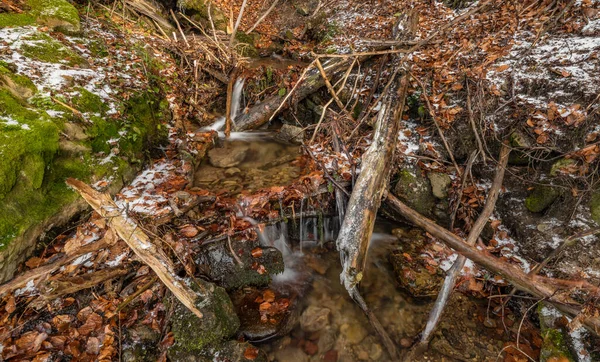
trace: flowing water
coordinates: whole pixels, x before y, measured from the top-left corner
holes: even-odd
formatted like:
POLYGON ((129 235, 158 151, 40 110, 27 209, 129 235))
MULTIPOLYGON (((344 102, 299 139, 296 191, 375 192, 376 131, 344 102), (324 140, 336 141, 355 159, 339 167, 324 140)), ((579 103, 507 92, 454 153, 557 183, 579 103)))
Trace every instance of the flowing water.
MULTIPOLYGON (((266 288, 245 288, 232 293, 232 299, 237 306, 241 323, 240 332, 247 339, 260 345, 270 361, 290 362, 303 361, 383 361, 390 360, 379 338, 362 311, 350 297, 340 282, 341 268, 335 242, 344 208, 345 201, 341 196, 333 216, 313 217, 315 211, 310 203, 303 199, 300 205, 300 218, 270 223, 261 223, 244 215, 244 201, 240 201, 238 217, 246 220, 254 226, 262 246, 274 247, 281 251, 285 266, 284 273, 273 276, 272 283, 266 288), (274 293, 271 304, 283 307, 271 315, 263 313, 261 309, 266 293, 274 293)), ((231 137, 226 140, 222 131, 225 121, 223 116, 207 129, 218 131, 220 138, 216 147, 209 152, 207 159, 197 169, 194 182, 196 186, 216 192, 226 192, 230 194, 249 193, 268 187, 288 185, 304 173, 299 147, 277 141, 273 133, 257 132, 232 132, 231 137)), ((399 287, 389 257, 393 252, 402 253, 402 241, 391 233, 396 226, 378 219, 372 238, 366 265, 365 275, 360 286, 360 292, 397 345, 409 345, 427 321, 431 300, 414 301, 399 287)), ((439 349, 450 348, 451 352, 428 352, 423 360, 489 360, 482 353, 473 353, 473 348, 494 350, 488 345, 466 347, 453 354, 451 345, 442 337, 439 349)), ((241 107, 243 80, 235 82, 231 115, 234 120, 241 107)), ((469 320, 473 318, 473 308, 485 314, 485 307, 474 306, 470 300, 461 315, 457 310, 455 318, 469 320)), ((485 333, 478 333, 477 338, 482 339, 485 333)), ((459 324, 450 320, 450 326, 459 324)), ((497 343, 492 337, 489 343, 497 343)))

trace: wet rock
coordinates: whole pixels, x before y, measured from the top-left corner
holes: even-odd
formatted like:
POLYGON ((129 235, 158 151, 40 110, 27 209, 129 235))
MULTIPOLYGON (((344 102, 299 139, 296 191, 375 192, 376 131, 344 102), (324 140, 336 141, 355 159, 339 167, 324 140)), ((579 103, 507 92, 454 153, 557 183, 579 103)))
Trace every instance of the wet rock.
POLYGON ((395 229, 391 232, 402 241, 407 241, 400 243, 401 249, 392 251, 389 255, 389 260, 392 265, 398 284, 409 292, 413 297, 432 297, 436 296, 443 282, 444 277, 443 272, 440 268, 433 269, 420 255, 429 254, 428 245, 420 230, 414 229, 407 231, 403 229, 395 229))
POLYGON ((179 302, 175 301, 174 313, 171 319, 171 330, 174 334, 175 344, 169 348, 168 355, 171 360, 183 360, 187 356, 202 353, 207 346, 215 345, 232 336, 240 326, 240 322, 234 310, 232 302, 224 289, 213 284, 206 283, 209 289, 205 291, 209 297, 202 296, 196 283, 188 278, 183 282, 187 284, 198 294, 195 304, 203 313, 204 318, 200 319, 179 302))
POLYGON ((428 178, 431 184, 432 193, 436 198, 441 199, 446 199, 448 196, 448 190, 453 180, 447 174, 435 172, 428 173, 428 178))
POLYGON ((548 186, 537 186, 529 196, 525 200, 525 205, 528 210, 532 212, 537 213, 541 212, 545 210, 559 197, 560 193, 558 189, 548 186))
POLYGON ((256 347, 247 342, 240 342, 233 340, 231 340, 218 345, 214 347, 209 347, 205 349, 200 353, 182 353, 176 356, 176 358, 169 356, 172 362, 210 362, 218 360, 219 361, 250 361, 246 356, 257 356, 251 361, 256 362, 266 362, 264 354, 256 347))
POLYGON ((407 166, 399 172, 399 179, 394 189, 394 194, 399 197, 402 201, 407 203, 410 207, 422 214, 428 216, 432 216, 432 210, 435 205, 435 199, 432 193, 430 181, 427 177, 423 176, 419 168, 411 166, 407 166))
POLYGON ((247 145, 237 145, 234 147, 227 143, 223 147, 215 148, 211 149, 208 153, 209 161, 212 166, 220 168, 228 168, 233 167, 239 164, 246 158, 246 154, 249 148, 247 145))
POLYGON ((303 128, 287 124, 284 124, 281 128, 278 134, 278 138, 284 141, 292 143, 301 144, 304 138, 304 132, 303 128))
POLYGON ((350 323, 347 323, 340 326, 340 332, 342 336, 346 339, 348 343, 353 344, 358 344, 367 336, 368 332, 361 324, 354 322, 350 323))
POLYGON ((160 341, 160 334, 148 326, 141 323, 137 323, 133 326, 125 329, 125 343, 123 343, 123 360, 135 362, 148 361, 154 361, 158 359, 159 350, 158 349, 158 344, 160 341))
POLYGON ((259 241, 232 239, 230 249, 228 240, 223 240, 205 245, 200 251, 196 259, 196 263, 199 267, 201 273, 220 286, 228 290, 250 285, 261 286, 268 284, 271 279, 270 275, 281 273, 284 269, 283 257, 278 249, 271 247, 259 247, 259 241), (235 257, 230 251, 236 252, 235 257))
POLYGON ((322 308, 312 305, 303 312, 300 318, 300 322, 302 329, 307 332, 314 332, 319 331, 326 327, 329 323, 329 318, 331 311, 329 308, 322 308))
POLYGON ((238 175, 242 172, 241 171, 239 168, 232 167, 225 170, 224 174, 226 177, 230 177, 238 175))
POLYGON ((334 330, 330 327, 326 327, 320 331, 320 335, 317 344, 319 352, 322 354, 330 350, 334 347, 336 339, 336 334, 334 330))
POLYGON ((289 304, 293 298, 288 298, 284 295, 275 295, 274 300, 269 302, 274 308, 272 313, 268 313, 264 319, 261 314, 261 309, 263 301, 264 290, 255 288, 244 288, 234 292, 231 296, 235 309, 240 318, 240 327, 238 333, 242 335, 249 341, 263 341, 280 336, 283 336, 289 333, 298 320, 298 313, 295 304, 289 304), (287 302, 288 308, 277 308, 282 305, 287 302))
POLYGON ((444 314, 430 344, 431 350, 459 361, 479 361, 496 360, 504 344, 502 328, 494 329, 489 328, 478 322, 478 318, 483 319, 487 314, 487 303, 476 301, 456 292, 451 296, 444 314))

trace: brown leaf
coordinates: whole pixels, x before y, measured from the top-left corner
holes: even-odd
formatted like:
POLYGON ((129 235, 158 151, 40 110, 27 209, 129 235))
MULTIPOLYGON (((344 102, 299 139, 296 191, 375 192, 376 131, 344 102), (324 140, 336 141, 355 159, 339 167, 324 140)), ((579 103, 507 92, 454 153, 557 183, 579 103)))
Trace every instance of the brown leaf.
POLYGON ((73 317, 69 315, 57 315, 52 319, 52 323, 59 332, 63 332, 67 331, 70 327, 73 317))
POLYGON ((91 332, 99 330, 102 326, 103 324, 103 320, 101 316, 96 313, 91 313, 88 317, 85 323, 85 324, 78 328, 78 332, 82 335, 86 336, 90 334, 91 332))
POLYGON ((191 238, 197 235, 199 232, 198 228, 192 225, 187 225, 180 229, 180 234, 185 237, 190 238, 191 238))
POLYGON ((99 353, 100 351, 100 342, 98 338, 94 337, 90 337, 87 341, 86 346, 86 353, 95 355, 99 353))
POLYGON ((14 296, 11 295, 8 299, 5 306, 5 311, 10 314, 11 313, 13 313, 16 309, 16 304, 14 296))
POLYGON ((38 257, 32 257, 24 264, 31 269, 37 268, 38 267, 43 263, 43 259, 42 259, 38 257))
POLYGON ((252 346, 248 346, 244 352, 244 357, 249 360, 253 360, 257 358, 259 353, 259 351, 256 347, 252 346))
POLYGON ((253 249, 252 248, 251 254, 254 258, 258 258, 262 256, 263 254, 263 249, 261 247, 257 247, 253 249))
POLYGON ((264 301, 272 303, 275 299, 275 294, 272 290, 268 289, 263 292, 263 297, 264 301))

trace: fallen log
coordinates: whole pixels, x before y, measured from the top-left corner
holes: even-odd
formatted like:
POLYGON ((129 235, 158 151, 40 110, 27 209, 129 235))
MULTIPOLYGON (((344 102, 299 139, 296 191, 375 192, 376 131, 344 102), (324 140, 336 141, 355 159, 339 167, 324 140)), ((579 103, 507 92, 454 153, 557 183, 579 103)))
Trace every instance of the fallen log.
POLYGON ((350 295, 363 310, 380 336, 392 360, 397 360, 398 356, 396 346, 375 316, 367 306, 357 289, 357 285, 362 278, 366 260, 366 256, 375 220, 383 195, 387 188, 391 168, 389 166, 394 154, 399 127, 399 123, 402 118, 408 86, 408 79, 405 75, 399 83, 395 92, 396 85, 392 86, 384 98, 378 117, 372 142, 369 148, 362 157, 361 172, 356 182, 347 207, 345 215, 336 243, 340 256, 342 267, 341 280, 350 295), (399 101, 399 106, 393 109, 393 104, 399 101))
POLYGON ((38 309, 44 306, 49 302, 64 295, 75 293, 79 291, 93 287, 101 283, 124 275, 128 273, 128 268, 122 265, 116 267, 99 270, 92 273, 88 273, 69 278, 49 280, 45 281, 39 286, 40 294, 31 304, 32 307, 38 309))
MULTIPOLYGON (((459 255, 450 270, 448 271, 442 288, 438 294, 436 301, 432 309, 424 331, 423 332, 419 343, 416 347, 417 350, 423 350, 428 344, 432 334, 438 323, 456 283, 458 277, 466 262, 467 258, 463 255, 459 255)), ((507 145, 503 144, 501 149, 495 177, 489 192, 484 208, 474 224, 468 236, 466 241, 470 246, 474 246, 484 228, 493 212, 502 186, 504 175, 508 160, 510 149, 507 145)))
MULTIPOLYGON (((183 305, 201 319, 204 315, 196 306, 197 293, 177 278, 176 269, 171 260, 159 246, 155 245, 136 223, 114 203, 110 195, 98 192, 79 180, 69 178, 66 182, 84 198, 101 216, 106 218, 108 226, 114 229, 117 234, 121 237, 141 260, 150 267, 165 285, 183 305)), ((207 288, 202 280, 196 280, 202 290, 206 294, 207 288)))
MULTIPOLYGON (((236 118, 234 127, 238 131, 253 129, 257 128, 268 122, 276 112, 287 109, 290 105, 288 102, 283 103, 288 97, 277 94, 268 98, 262 102, 254 106, 246 113, 240 115, 236 118)), ((302 82, 295 90, 293 96, 295 101, 300 101, 327 84, 318 69, 314 69, 309 71, 304 79, 298 80, 302 82)), ((337 58, 327 62, 323 66, 324 71, 329 79, 333 78, 340 72, 347 67, 351 60, 348 58, 337 58)))
POLYGON ((49 277, 51 273, 59 269, 59 268, 72 262, 82 255, 102 249, 103 249, 115 243, 118 240, 112 232, 108 231, 103 238, 97 241, 84 245, 77 249, 77 251, 71 255, 65 256, 52 263, 40 266, 27 272, 0 286, 0 297, 15 290, 26 286, 28 282, 35 281, 44 277, 49 277))
POLYGON ((362 157, 361 172, 357 179, 349 201, 343 223, 336 242, 343 269, 340 279, 348 291, 356 287, 362 278, 370 239, 373 231, 374 223, 383 195, 387 188, 391 168, 389 166, 393 157, 396 144, 399 125, 403 112, 408 85, 408 79, 404 75, 396 91, 391 90, 383 101, 378 117, 372 143, 362 157), (395 101, 399 101, 398 107, 394 110, 392 106, 395 101))
POLYGON ((577 317, 586 328, 596 335, 600 335, 600 317, 582 314, 582 307, 569 297, 559 293, 561 290, 547 281, 532 275, 528 275, 516 266, 486 253, 473 246, 467 244, 465 240, 461 238, 410 208, 392 194, 388 194, 386 198, 386 204, 414 225, 423 229, 459 253, 493 273, 500 275, 518 289, 550 303, 560 311, 572 317, 577 317))

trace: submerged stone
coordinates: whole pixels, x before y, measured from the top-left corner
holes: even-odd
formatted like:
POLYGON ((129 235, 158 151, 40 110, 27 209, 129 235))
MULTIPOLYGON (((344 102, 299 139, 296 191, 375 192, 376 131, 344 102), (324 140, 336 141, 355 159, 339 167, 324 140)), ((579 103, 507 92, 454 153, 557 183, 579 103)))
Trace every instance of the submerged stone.
POLYGON ((220 168, 230 168, 236 166, 242 162, 246 157, 249 147, 246 145, 239 145, 233 146, 227 142, 223 147, 215 148, 211 149, 208 153, 209 161, 212 166, 220 168))

